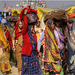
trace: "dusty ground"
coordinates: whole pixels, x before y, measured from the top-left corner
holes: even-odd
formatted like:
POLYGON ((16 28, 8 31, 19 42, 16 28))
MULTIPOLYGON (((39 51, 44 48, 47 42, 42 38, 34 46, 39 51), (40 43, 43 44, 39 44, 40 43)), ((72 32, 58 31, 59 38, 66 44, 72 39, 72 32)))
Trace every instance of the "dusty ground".
MULTIPOLYGON (((12 66, 11 70, 8 75, 18 75, 18 70, 14 63, 11 63, 11 68, 12 66)), ((3 75, 1 71, 0 69, 0 75, 3 75)))

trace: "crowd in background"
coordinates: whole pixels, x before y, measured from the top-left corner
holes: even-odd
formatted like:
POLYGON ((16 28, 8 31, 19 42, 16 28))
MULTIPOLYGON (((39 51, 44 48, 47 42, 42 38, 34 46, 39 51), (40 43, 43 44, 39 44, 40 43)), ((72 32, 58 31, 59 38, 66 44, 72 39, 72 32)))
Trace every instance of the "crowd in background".
POLYGON ((27 8, 25 8, 25 9, 21 11, 20 18, 20 20, 16 22, 14 21, 9 22, 8 27, 6 24, 6 19, 4 19, 4 15, 1 16, 0 29, 0 55, 2 52, 2 56, 0 56, 0 67, 4 75, 8 75, 7 74, 9 70, 10 72, 11 68, 10 62, 13 62, 17 64, 19 75, 69 75, 75 75, 75 46, 74 48, 75 42, 75 33, 74 29, 75 25, 75 20, 73 17, 71 20, 71 17, 68 21, 64 22, 63 22, 60 20, 52 19, 54 20, 48 19, 49 20, 45 23, 46 27, 45 30, 41 28, 41 24, 39 18, 38 19, 36 15, 36 11, 29 10, 32 11, 30 12, 29 12, 27 8), (32 21, 32 23, 31 24, 31 19, 36 20, 37 18, 37 21, 36 23, 32 21), (28 19, 28 16, 32 18, 30 19, 28 19), (30 13, 32 12, 35 12, 34 13, 30 13), (37 35, 37 40, 36 38, 37 35), (38 58, 36 57, 38 56, 38 58), (39 59, 39 63, 38 61, 39 59), (32 14, 34 15, 31 15, 32 14), (37 54, 38 52, 38 55, 37 54))

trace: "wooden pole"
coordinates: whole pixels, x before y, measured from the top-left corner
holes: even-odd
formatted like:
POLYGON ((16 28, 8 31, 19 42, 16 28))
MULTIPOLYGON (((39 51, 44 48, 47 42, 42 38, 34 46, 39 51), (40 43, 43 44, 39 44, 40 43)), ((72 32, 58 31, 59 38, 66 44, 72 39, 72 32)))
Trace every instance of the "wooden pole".
POLYGON ((27 0, 27 6, 28 8, 29 1, 30 0, 27 0))
POLYGON ((64 9, 64 2, 62 5, 62 9, 64 9))

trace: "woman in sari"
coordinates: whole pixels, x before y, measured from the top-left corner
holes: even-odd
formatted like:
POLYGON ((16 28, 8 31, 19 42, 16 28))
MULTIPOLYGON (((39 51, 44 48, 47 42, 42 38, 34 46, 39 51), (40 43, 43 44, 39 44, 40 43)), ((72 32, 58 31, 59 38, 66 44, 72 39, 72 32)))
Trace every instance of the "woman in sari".
POLYGON ((55 23, 54 23, 56 27, 55 26, 56 32, 53 33, 55 33, 58 44, 58 46, 60 53, 62 61, 63 61, 64 49, 64 36, 62 30, 61 26, 60 28, 61 22, 59 21, 55 21, 55 23))
POLYGON ((68 39, 67 50, 67 64, 68 70, 70 75, 75 75, 75 20, 73 18, 72 20, 73 22, 72 23, 68 23, 69 27, 70 26, 69 30, 70 28, 69 33, 68 39))
POLYGON ((54 29, 55 27, 52 20, 49 19, 46 25, 46 28, 43 35, 43 32, 39 40, 38 45, 38 49, 39 51, 41 44, 41 42, 44 38, 44 49, 43 54, 44 68, 44 73, 47 75, 52 74, 50 73, 54 74, 53 73, 56 75, 60 74, 61 70, 61 58, 60 53, 57 42, 56 37, 54 33, 56 30, 54 29))
POLYGON ((55 28, 56 31, 54 31, 55 35, 57 40, 58 46, 59 49, 62 62, 62 69, 61 74, 65 73, 65 71, 63 72, 64 69, 63 64, 64 60, 63 62, 64 54, 64 37, 61 25, 61 21, 57 21, 59 20, 55 21, 55 23, 54 23, 56 27, 55 28))
POLYGON ((2 45, 0 41, 0 68, 4 74, 5 75, 7 75, 7 72, 11 70, 10 61, 9 63, 10 55, 10 45, 12 48, 12 44, 11 37, 8 30, 7 29, 6 25, 4 24, 2 25, 0 25, 0 40, 2 41, 3 45, 2 45))
MULTIPOLYGON (((16 22, 12 21, 10 22, 9 23, 9 27, 8 25, 9 32, 11 36, 12 39, 12 35, 15 28, 15 23, 16 22)), ((11 63, 12 61, 16 63, 16 55, 14 53, 12 49, 11 48, 10 55, 10 59, 11 63)))
POLYGON ((37 42, 37 38, 34 32, 34 27, 35 23, 31 22, 33 23, 30 23, 31 20, 35 20, 36 19, 37 21, 37 14, 36 16, 37 12, 36 11, 30 8, 28 9, 26 8, 22 10, 20 16, 21 21, 22 19, 22 15, 23 17, 23 23, 24 21, 23 25, 23 29, 22 33, 23 37, 23 41, 22 54, 22 71, 21 75, 43 75, 42 71, 39 64, 37 56, 37 52, 40 54, 40 51, 37 51, 37 42), (31 17, 31 19, 30 20, 27 18, 31 17), (34 13, 31 13, 32 12, 34 13))
POLYGON ((21 53, 22 49, 23 42, 22 31, 23 25, 21 21, 18 21, 15 27, 15 29, 12 36, 13 44, 13 50, 16 54, 17 63, 19 74, 20 75, 21 75, 22 65, 21 53))
POLYGON ((13 21, 9 23, 9 26, 8 26, 11 37, 12 39, 12 34, 14 30, 15 26, 15 21, 14 23, 13 21))

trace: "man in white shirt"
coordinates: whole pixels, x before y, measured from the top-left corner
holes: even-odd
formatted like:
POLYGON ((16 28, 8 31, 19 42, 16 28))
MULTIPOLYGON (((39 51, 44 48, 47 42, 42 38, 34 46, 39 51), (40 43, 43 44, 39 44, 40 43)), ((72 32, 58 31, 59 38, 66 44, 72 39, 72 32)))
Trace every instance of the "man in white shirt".
POLYGON ((6 19, 4 19, 4 15, 2 15, 1 18, 2 20, 1 21, 2 23, 6 23, 6 19))

